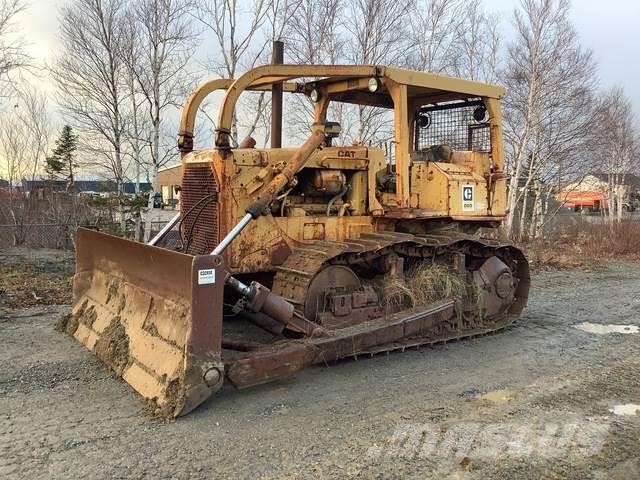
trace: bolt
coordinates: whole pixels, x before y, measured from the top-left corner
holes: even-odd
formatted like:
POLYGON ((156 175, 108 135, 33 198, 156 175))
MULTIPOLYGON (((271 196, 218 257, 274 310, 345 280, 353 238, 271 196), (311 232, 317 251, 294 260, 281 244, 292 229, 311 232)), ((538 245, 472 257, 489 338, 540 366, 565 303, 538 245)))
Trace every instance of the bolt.
POLYGON ((215 367, 212 367, 205 372, 203 377, 204 381, 207 385, 207 386, 212 387, 216 385, 220 381, 221 377, 221 373, 219 369, 215 367))

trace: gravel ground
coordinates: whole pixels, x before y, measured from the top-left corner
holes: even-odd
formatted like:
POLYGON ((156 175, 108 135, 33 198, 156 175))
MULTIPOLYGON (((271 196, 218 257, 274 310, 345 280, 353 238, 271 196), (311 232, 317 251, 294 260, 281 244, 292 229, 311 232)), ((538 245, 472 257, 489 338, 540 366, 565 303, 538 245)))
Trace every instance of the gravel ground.
POLYGON ((164 423, 146 416, 140 398, 123 382, 113 378, 82 346, 52 328, 67 307, 37 307, 0 314, 0 478, 376 478, 527 479, 531 478, 620 479, 640 478, 640 412, 627 404, 640 404, 640 334, 594 334, 574 327, 580 323, 640 325, 640 263, 611 263, 593 271, 544 272, 534 276, 530 303, 519 323, 500 334, 444 345, 307 369, 290 379, 242 391, 225 389, 195 412, 175 422, 164 423), (615 407, 632 415, 616 415, 610 411, 615 407))

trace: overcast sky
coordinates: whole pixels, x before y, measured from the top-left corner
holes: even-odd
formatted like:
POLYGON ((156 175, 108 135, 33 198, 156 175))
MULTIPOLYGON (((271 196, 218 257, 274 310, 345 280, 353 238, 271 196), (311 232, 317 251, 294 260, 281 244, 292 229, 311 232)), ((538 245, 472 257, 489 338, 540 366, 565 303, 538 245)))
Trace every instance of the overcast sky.
MULTIPOLYGON (((583 44, 593 50, 599 65, 599 73, 602 86, 622 85, 633 102, 637 118, 640 118, 640 90, 637 79, 640 78, 640 28, 637 24, 640 20, 640 0, 574 0, 572 17, 583 44)), ((47 61, 60 49, 57 30, 59 7, 69 0, 30 0, 31 6, 20 22, 25 36, 29 39, 31 52, 38 60, 47 61)), ((483 0, 487 9, 499 12, 502 17, 503 30, 507 36, 511 26, 511 13, 518 0, 483 0)))

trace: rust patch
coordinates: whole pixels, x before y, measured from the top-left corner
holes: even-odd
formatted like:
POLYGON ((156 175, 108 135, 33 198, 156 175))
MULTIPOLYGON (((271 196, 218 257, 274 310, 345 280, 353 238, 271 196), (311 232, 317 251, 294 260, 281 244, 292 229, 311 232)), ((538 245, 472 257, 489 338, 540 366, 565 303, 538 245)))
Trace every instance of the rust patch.
POLYGON ((129 338, 119 316, 115 316, 112 320, 107 328, 106 327, 95 344, 95 353, 97 357, 111 368, 117 375, 121 376, 129 363, 129 338))
POLYGON ((322 223, 316 222, 318 223, 305 223, 303 226, 303 240, 325 240, 325 225, 322 223))
POLYGON ((274 265, 279 265, 283 264, 286 259, 291 255, 291 249, 283 240, 282 242, 278 243, 276 247, 272 250, 271 255, 271 263, 274 265))

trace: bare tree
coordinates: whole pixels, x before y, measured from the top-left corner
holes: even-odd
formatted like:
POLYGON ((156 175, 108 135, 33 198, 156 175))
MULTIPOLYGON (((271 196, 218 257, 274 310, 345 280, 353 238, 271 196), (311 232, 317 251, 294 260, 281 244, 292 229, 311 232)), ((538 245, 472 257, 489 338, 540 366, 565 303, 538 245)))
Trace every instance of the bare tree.
POLYGON ((343 42, 339 32, 343 10, 343 6, 340 0, 302 0, 290 20, 284 33, 284 38, 286 42, 287 54, 293 63, 304 64, 337 64, 342 55, 343 42))
MULTIPOLYGON (((345 44, 346 48, 345 53, 347 61, 356 64, 382 64, 400 66, 406 66, 411 45, 406 18, 407 11, 413 11, 414 5, 413 0, 353 0, 346 9, 345 27, 349 35, 345 44)), ((357 135, 356 140, 363 143, 380 143, 391 136, 392 116, 387 109, 373 107, 357 106, 357 135)))
MULTIPOLYGON (((129 85, 132 90, 132 120, 136 122, 133 129, 137 138, 141 131, 138 98, 143 98, 149 127, 148 138, 150 152, 148 165, 146 169, 147 178, 155 192, 158 169, 171 159, 175 149, 161 150, 162 123, 168 109, 176 106, 187 96, 194 83, 188 69, 189 62, 195 50, 198 36, 194 28, 191 15, 197 4, 191 0, 138 0, 132 4, 128 14, 132 20, 128 23, 127 42, 123 51, 123 58, 128 68, 129 74, 135 81, 135 85, 129 85)), ((145 223, 144 240, 148 241, 151 230, 150 216, 145 223)), ((153 209, 153 195, 149 195, 148 214, 153 209)), ((142 160, 136 150, 138 166, 142 160)), ((136 139, 134 146, 139 147, 136 139)))
POLYGON ((500 44, 499 19, 497 15, 486 12, 483 7, 482 0, 470 0, 465 2, 460 11, 460 19, 455 26, 455 33, 454 48, 455 52, 453 73, 459 77, 477 81, 493 82, 497 80, 497 72, 499 65, 499 50, 500 44))
MULTIPOLYGON (((208 32, 213 34, 217 55, 209 58, 208 68, 222 78, 237 78, 241 73, 258 65, 269 63, 273 41, 283 38, 303 2, 299 0, 201 0, 201 18, 208 32)), ((236 142, 246 135, 262 134, 265 145, 270 135, 270 116, 271 106, 269 93, 255 93, 249 92, 241 97, 232 122, 231 133, 232 140, 236 142)), ((215 124, 210 117, 210 124, 215 124)))
POLYGON ((595 118, 599 127, 595 132, 594 150, 600 161, 600 170, 607 175, 607 188, 606 192, 608 207, 606 211, 608 219, 611 224, 621 221, 625 194, 627 193, 626 182, 627 175, 640 170, 640 140, 635 124, 631 103, 621 87, 613 87, 603 95, 595 118))
POLYGON ((134 165, 135 194, 140 195, 140 181, 143 169, 150 163, 145 155, 145 150, 149 150, 150 141, 149 136, 149 120, 144 107, 147 100, 141 92, 138 86, 138 79, 136 71, 133 65, 137 66, 138 58, 141 54, 136 26, 136 19, 129 14, 125 20, 124 35, 120 53, 127 66, 124 81, 128 95, 128 107, 126 111, 126 141, 129 147, 127 151, 134 165))
MULTIPOLYGON (((550 161, 567 159, 568 155, 582 136, 586 135, 589 123, 591 93, 595 80, 595 67, 591 52, 581 47, 576 32, 569 20, 569 0, 522 0, 519 9, 514 10, 514 22, 516 29, 516 37, 507 49, 507 62, 503 77, 507 85, 508 95, 505 100, 505 150, 507 167, 511 176, 508 197, 508 211, 505 227, 507 236, 519 236, 514 220, 519 205, 522 221, 525 217, 530 188, 537 181, 541 181, 540 173, 545 169, 549 170, 550 161), (563 157, 557 154, 565 151, 563 157)), ((556 169, 557 175, 563 171, 561 166, 556 169)))
POLYGON ((593 161, 590 139, 591 132, 598 127, 594 120, 597 102, 594 98, 595 82, 595 66, 589 53, 582 55, 564 57, 564 65, 559 66, 555 72, 557 76, 551 83, 557 85, 555 89, 546 92, 541 105, 541 115, 533 129, 535 133, 529 145, 522 199, 520 205, 520 235, 527 235, 531 238, 536 238, 541 235, 543 227, 558 210, 549 211, 548 206, 549 200, 567 181, 572 180, 589 170, 593 161), (528 233, 523 227, 528 223, 528 233))
MULTIPOLYGON (((263 29, 269 18, 273 0, 200 0, 200 10, 199 19, 204 25, 206 31, 213 35, 216 55, 208 59, 208 68, 220 77, 231 79, 236 78, 240 72, 254 67, 267 51, 268 41, 263 34, 263 29)), ((234 141, 238 142, 238 114, 234 111, 231 136, 234 141)))
POLYGON ((298 11, 302 6, 304 0, 270 0, 267 16, 266 27, 266 39, 270 45, 275 41, 283 38, 285 32, 296 17, 298 11))
POLYGON ((482 0, 418 0, 410 15, 411 37, 412 43, 409 63, 411 67, 418 70, 449 74, 468 79, 491 82, 496 81, 499 64, 500 35, 499 28, 499 17, 495 14, 489 13, 484 9, 482 0))
MULTIPOLYGON (((19 121, 17 116, 11 111, 2 115, 2 122, 0 122, 0 147, 2 150, 3 171, 9 183, 9 187, 13 194, 17 192, 22 180, 27 178, 32 179, 35 174, 37 167, 30 162, 27 150, 29 140, 23 122, 19 121)), ((17 111, 21 107, 16 103, 13 109, 17 111)))
POLYGON ((37 199, 27 193, 25 189, 27 182, 34 182, 46 161, 46 155, 49 144, 51 129, 51 122, 46 96, 29 85, 25 85, 20 87, 15 97, 11 98, 13 106, 9 111, 3 114, 0 123, 0 156, 5 163, 4 169, 8 175, 9 186, 12 191, 6 206, 5 216, 11 219, 14 227, 14 244, 18 245, 23 243, 30 227, 30 222, 37 199), (18 184, 24 188, 18 189, 18 184))
POLYGON ((57 57, 52 73, 58 89, 58 102, 64 113, 81 134, 80 148, 86 153, 85 166, 105 169, 116 182, 118 194, 122 197, 125 174, 124 155, 126 126, 124 114, 129 93, 125 84, 125 65, 120 55, 124 34, 124 0, 74 0, 62 9, 60 32, 64 53, 57 57))
POLYGON ((272 0, 255 0, 243 2, 242 0, 201 0, 199 19, 213 35, 217 48, 215 57, 210 58, 209 62, 215 73, 222 78, 235 78, 238 72, 253 67, 262 53, 262 48, 266 48, 266 42, 260 36, 261 30, 267 20, 272 0), (255 51, 257 41, 262 47, 255 51))
POLYGON ((31 65, 32 59, 25 51, 25 38, 17 35, 16 19, 27 7, 25 0, 0 0, 0 94, 6 95, 15 82, 11 77, 11 74, 31 65))
MULTIPOLYGON (((344 5, 340 0, 302 0, 287 26, 283 35, 286 47, 286 55, 291 63, 300 64, 337 64, 343 61, 343 46, 344 32, 341 32, 342 22, 344 18, 344 5)), ((287 109, 287 125, 292 137, 301 140, 307 137, 313 118, 313 103, 307 97, 295 95, 288 98, 289 105, 287 109)), ((330 106, 329 116, 335 120, 342 122, 342 105, 334 102, 330 106)))
MULTIPOLYGON (((128 107, 125 113, 126 118, 125 123, 126 127, 125 138, 128 147, 125 151, 130 157, 134 169, 133 176, 135 196, 141 196, 141 179, 144 171, 144 176, 150 163, 148 158, 150 141, 149 134, 151 130, 145 107, 146 99, 139 89, 137 77, 134 68, 127 68, 125 77, 126 90, 128 94, 128 107)), ((121 54, 127 63, 138 57, 138 51, 137 32, 135 26, 135 19, 130 16, 126 19, 125 34, 121 54)), ((137 209, 134 220, 135 224, 135 233, 134 238, 137 242, 143 238, 141 231, 143 209, 137 209)))
MULTIPOLYGON (((302 0, 270 0, 268 4, 266 19, 258 37, 263 37, 263 42, 257 41, 256 46, 251 52, 255 59, 253 63, 270 64, 274 42, 281 39, 302 4, 302 0)), ((243 130, 243 137, 253 136, 260 132, 266 146, 271 134, 271 95, 267 92, 247 92, 243 97, 239 110, 246 114, 238 116, 238 130, 243 130)))
POLYGON ((345 26, 350 34, 352 48, 346 51, 347 59, 356 64, 386 64, 399 66, 406 65, 406 57, 410 47, 405 16, 408 11, 413 8, 413 2, 409 0, 354 0, 348 4, 345 26))
POLYGON ((46 155, 49 144, 51 129, 51 122, 48 101, 46 95, 27 84, 23 84, 11 99, 12 108, 2 114, 0 141, 3 152, 2 158, 5 164, 4 170, 8 173, 8 179, 12 188, 17 186, 22 180, 34 180, 39 172, 43 170, 46 163, 46 155))
POLYGON ((422 71, 452 73, 456 64, 460 29, 463 18, 463 2, 459 0, 419 0, 409 16, 410 36, 412 43, 410 58, 410 64, 411 68, 422 71))

